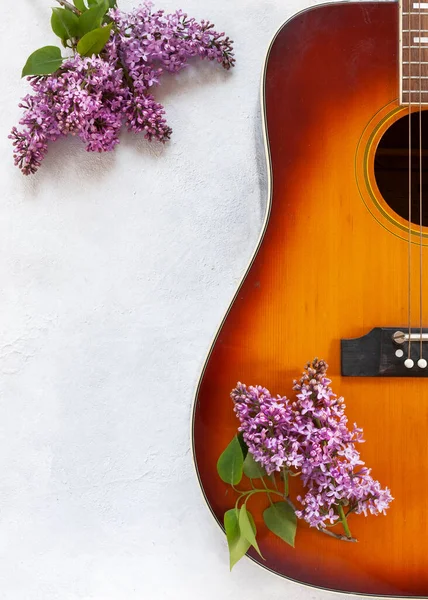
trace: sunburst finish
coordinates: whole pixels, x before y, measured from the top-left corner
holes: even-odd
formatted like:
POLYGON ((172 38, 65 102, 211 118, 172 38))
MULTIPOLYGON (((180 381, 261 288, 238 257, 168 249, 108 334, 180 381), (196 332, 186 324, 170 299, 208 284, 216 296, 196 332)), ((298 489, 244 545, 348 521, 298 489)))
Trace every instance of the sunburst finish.
MULTIPOLYGON (((428 596, 428 563, 426 545, 428 526, 425 503, 428 490, 428 385, 425 379, 347 378, 340 376, 340 338, 360 337, 376 326, 406 326, 408 305, 407 282, 408 244, 399 226, 406 223, 389 209, 378 192, 372 171, 378 133, 404 109, 398 106, 398 5, 394 3, 346 3, 321 6, 298 14, 280 30, 270 50, 264 76, 264 110, 272 173, 270 211, 262 243, 211 349, 197 392, 193 422, 194 456, 200 482, 209 506, 220 523, 231 502, 230 488, 217 477, 216 459, 238 428, 229 394, 237 381, 267 386, 272 393, 291 394, 292 379, 299 376, 304 364, 315 356, 326 359, 335 392, 345 397, 349 419, 364 428, 366 443, 361 446, 362 457, 382 484, 389 486, 395 499, 385 517, 350 516, 351 533, 360 541, 356 544, 339 542, 299 524, 296 549, 289 547, 264 528, 260 515, 264 506, 259 499, 252 501, 252 513, 258 517, 259 542, 265 561, 252 554, 254 560, 281 575, 314 586, 363 594, 410 596, 428 596)), ((418 250, 413 253, 412 274, 415 282, 419 280, 418 250)), ((415 301, 411 319, 418 324, 419 306, 415 301)), ((423 283, 424 296, 428 297, 428 276, 423 283)), ((427 248, 423 247, 424 261, 428 267, 427 248)), ((420 228, 414 227, 414 243, 420 228)))

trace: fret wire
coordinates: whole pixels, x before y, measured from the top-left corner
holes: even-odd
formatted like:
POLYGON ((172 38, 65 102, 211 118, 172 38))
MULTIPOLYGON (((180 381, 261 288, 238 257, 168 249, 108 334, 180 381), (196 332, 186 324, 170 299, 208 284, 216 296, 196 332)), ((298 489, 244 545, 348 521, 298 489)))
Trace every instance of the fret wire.
POLYGON ((399 13, 401 21, 400 40, 400 91, 402 104, 413 105, 421 103, 425 107, 428 103, 428 1, 426 6, 417 4, 412 0, 412 3, 401 0, 399 13), (413 66, 418 66, 419 72, 415 70, 413 66), (425 89, 411 89, 413 88, 427 88, 425 89), (427 60, 420 60, 422 58, 427 60))

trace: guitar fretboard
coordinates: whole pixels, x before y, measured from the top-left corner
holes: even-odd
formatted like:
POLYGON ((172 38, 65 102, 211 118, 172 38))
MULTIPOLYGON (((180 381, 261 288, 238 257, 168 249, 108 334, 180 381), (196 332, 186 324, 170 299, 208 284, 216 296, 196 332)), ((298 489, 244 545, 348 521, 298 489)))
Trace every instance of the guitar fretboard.
POLYGON ((411 0, 400 0, 400 22, 401 26, 400 45, 400 96, 401 104, 428 105, 428 2, 415 2, 411 0))

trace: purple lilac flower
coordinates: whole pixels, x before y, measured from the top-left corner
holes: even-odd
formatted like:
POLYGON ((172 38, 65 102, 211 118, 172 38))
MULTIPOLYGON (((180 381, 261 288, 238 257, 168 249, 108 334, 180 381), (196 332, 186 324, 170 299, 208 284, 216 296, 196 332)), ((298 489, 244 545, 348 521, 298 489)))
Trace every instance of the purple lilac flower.
POLYGON ((168 126, 164 117, 165 112, 162 105, 155 102, 153 96, 146 94, 134 94, 127 103, 125 109, 124 113, 126 117, 126 123, 128 130, 136 133, 145 132, 145 136, 147 140, 157 139, 163 142, 170 138, 172 131, 170 127, 168 126))
POLYGON ((292 425, 293 411, 286 397, 273 398, 267 389, 260 386, 246 386, 238 382, 236 388, 232 391, 231 396, 234 402, 234 410, 241 423, 239 429, 243 434, 243 438, 255 460, 263 466, 269 475, 273 472, 300 466, 302 458, 298 451, 298 445, 289 437, 288 433, 292 425))
POLYGON ((19 166, 24 174, 35 173, 47 151, 47 143, 69 134, 78 136, 87 143, 87 151, 101 151, 112 150, 119 141, 118 134, 122 119, 121 112, 129 95, 129 91, 123 84, 122 71, 104 60, 96 57, 88 58, 77 55, 63 63, 62 67, 54 75, 46 77, 40 76, 28 78, 34 94, 26 96, 20 105, 26 112, 20 123, 25 128, 21 131, 13 128, 11 136, 14 140, 15 152, 15 164, 19 166))
POLYGON ((355 445, 363 442, 363 431, 355 425, 350 431, 345 413, 344 399, 336 396, 330 387, 331 381, 326 377, 327 363, 316 359, 312 363, 308 363, 300 380, 293 383, 297 399, 292 402, 285 397, 273 398, 268 390, 260 386, 252 387, 238 383, 231 395, 234 402, 234 410, 240 421, 239 429, 243 434, 243 438, 255 460, 264 466, 268 474, 278 471, 298 470, 305 489, 305 494, 296 498, 302 505, 295 513, 298 517, 307 521, 310 526, 322 529, 336 522, 351 512, 376 515, 384 514, 393 498, 388 488, 381 488, 380 483, 372 478, 355 445))
POLYGON ((352 430, 348 429, 348 420, 344 412, 346 407, 343 398, 337 398, 330 387, 331 380, 326 377, 327 365, 324 361, 315 360, 307 365, 300 380, 294 382, 294 389, 297 393, 297 400, 292 404, 295 426, 294 433, 300 432, 299 443, 303 461, 301 468, 301 474, 304 486, 307 490, 306 495, 298 498, 303 508, 296 513, 298 517, 305 519, 311 526, 321 528, 338 520, 338 506, 346 507, 346 514, 351 512, 377 515, 385 512, 393 498, 388 488, 382 489, 379 482, 373 479, 360 457, 356 444, 363 442, 361 429, 354 424, 352 430))
POLYGON ((158 61, 162 68, 172 72, 177 72, 185 66, 188 58, 198 56, 219 62, 226 69, 232 67, 235 61, 233 55, 232 42, 228 37, 224 38, 224 33, 217 33, 209 21, 203 21, 199 23, 180 10, 168 15, 162 9, 152 13, 153 3, 147 1, 144 5, 126 14, 117 9, 113 10, 109 13, 119 32, 115 36, 118 52, 131 77, 135 80, 142 77, 148 80, 147 73, 153 69, 152 65, 153 61, 158 61))
POLYGON ((111 151, 119 142, 119 132, 123 122, 131 132, 143 133, 147 139, 164 142, 169 139, 172 132, 165 119, 163 106, 156 102, 150 90, 158 84, 164 71, 176 72, 185 67, 189 58, 196 56, 219 62, 226 70, 234 65, 232 42, 221 33, 214 32, 213 25, 206 21, 197 22, 181 11, 166 15, 162 10, 151 12, 152 3, 148 2, 126 14, 113 8, 108 15, 114 26, 110 39, 99 57, 84 58, 77 54, 64 62, 60 69, 48 76, 28 77, 33 93, 26 96, 20 105, 25 112, 19 123, 21 128, 13 128, 9 137, 13 140, 15 164, 27 175, 36 172, 47 152, 48 143, 69 134, 78 136, 85 142, 87 151, 111 151))

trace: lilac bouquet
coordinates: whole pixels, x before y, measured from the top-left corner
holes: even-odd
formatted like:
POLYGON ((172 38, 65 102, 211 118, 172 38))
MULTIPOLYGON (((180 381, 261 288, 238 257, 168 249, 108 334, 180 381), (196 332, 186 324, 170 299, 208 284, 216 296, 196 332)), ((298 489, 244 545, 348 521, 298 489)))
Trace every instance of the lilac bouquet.
POLYGON ((165 121, 163 106, 156 102, 151 92, 165 71, 176 73, 185 67, 189 58, 196 56, 220 63, 226 70, 234 65, 232 41, 221 33, 217 33, 209 21, 198 22, 180 10, 167 15, 161 10, 152 12, 152 3, 148 2, 128 13, 121 12, 116 6, 116 0, 86 0, 74 0, 73 4, 65 0, 56 0, 63 8, 53 8, 51 22, 52 28, 66 49, 68 56, 63 57, 59 47, 49 46, 39 49, 30 56, 23 70, 23 75, 28 77, 32 90, 19 105, 25 112, 20 122, 21 128, 14 127, 9 137, 13 140, 15 163, 25 175, 36 173, 47 151, 48 143, 70 134, 79 137, 86 145, 87 151, 111 151, 119 142, 119 132, 123 123, 131 131, 144 134, 147 139, 163 142, 169 139, 172 131, 165 121))
POLYGON ((254 493, 267 493, 271 503, 263 515, 266 526, 283 540, 294 546, 298 518, 320 532, 344 541, 356 541, 352 536, 348 521, 351 513, 369 515, 384 514, 393 498, 388 488, 384 488, 373 478, 361 459, 356 446, 364 441, 362 430, 355 425, 350 430, 345 412, 344 399, 333 394, 327 374, 327 365, 324 361, 316 359, 307 364, 300 380, 294 382, 295 399, 291 401, 286 397, 272 397, 268 390, 260 386, 245 386, 239 382, 231 394, 235 412, 240 422, 239 432, 219 458, 217 467, 219 475, 226 483, 230 483, 239 494, 235 508, 225 514, 225 528, 229 544, 231 567, 242 557, 252 544, 258 552, 254 522, 246 506, 248 500, 254 493), (244 474, 251 479, 261 479, 264 488, 240 491, 235 488, 244 474), (292 501, 290 494, 289 479, 299 476, 306 492, 292 501), (272 503, 272 496, 281 496, 283 501, 272 503), (274 484, 274 489, 268 488, 265 479, 274 484), (241 543, 237 545, 236 538, 239 534, 241 543), (245 518, 240 514, 244 508, 245 518))

